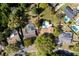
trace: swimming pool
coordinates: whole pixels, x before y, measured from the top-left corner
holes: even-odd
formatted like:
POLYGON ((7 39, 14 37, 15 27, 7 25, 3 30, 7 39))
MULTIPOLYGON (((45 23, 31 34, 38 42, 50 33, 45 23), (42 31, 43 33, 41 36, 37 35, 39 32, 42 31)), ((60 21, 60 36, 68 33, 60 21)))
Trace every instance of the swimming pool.
POLYGON ((66 23, 70 21, 71 19, 67 16, 64 17, 64 22, 66 22, 66 23))
POLYGON ((78 32, 79 30, 79 26, 75 25, 71 26, 71 28, 74 32, 78 32))

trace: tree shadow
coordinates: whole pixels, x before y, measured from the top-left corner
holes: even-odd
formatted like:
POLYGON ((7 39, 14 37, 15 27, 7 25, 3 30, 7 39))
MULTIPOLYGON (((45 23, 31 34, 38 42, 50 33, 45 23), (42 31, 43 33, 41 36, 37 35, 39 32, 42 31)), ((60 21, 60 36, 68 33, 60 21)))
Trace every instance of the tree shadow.
POLYGON ((39 26, 42 26, 42 24, 45 19, 41 19, 37 22, 39 22, 39 26))
POLYGON ((45 10, 41 8, 37 8, 37 13, 39 14, 45 10))
POLYGON ((55 36, 51 33, 46 33, 42 34, 46 36, 44 37, 50 37, 51 39, 55 39, 55 36))
POLYGON ((36 37, 31 37, 30 39, 31 39, 33 45, 34 41, 35 43, 36 37))
POLYGON ((57 53, 57 54, 61 56, 77 56, 75 55, 74 54, 74 53, 64 50, 59 50, 55 52, 57 53))

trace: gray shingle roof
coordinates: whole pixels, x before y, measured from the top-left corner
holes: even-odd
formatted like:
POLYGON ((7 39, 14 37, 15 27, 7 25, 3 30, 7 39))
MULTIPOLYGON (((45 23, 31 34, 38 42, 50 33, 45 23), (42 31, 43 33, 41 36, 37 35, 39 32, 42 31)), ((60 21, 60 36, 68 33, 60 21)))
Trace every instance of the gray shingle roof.
POLYGON ((79 12, 79 9, 78 11, 75 7, 73 10, 73 11, 76 16, 79 12))
POLYGON ((64 11, 69 18, 74 19, 72 18, 76 15, 73 10, 74 9, 72 9, 68 6, 66 7, 65 7, 64 11))
POLYGON ((34 30, 35 32, 35 28, 34 24, 30 23, 27 25, 26 24, 25 30, 29 33, 33 32, 34 30))
POLYGON ((59 35, 59 43, 67 42, 65 43, 70 44, 71 44, 72 38, 72 33, 70 32, 65 32, 59 35))
POLYGON ((36 37, 35 29, 36 31, 36 29, 33 23, 30 23, 25 26, 25 31, 23 32, 24 34, 24 39, 32 37, 36 37))

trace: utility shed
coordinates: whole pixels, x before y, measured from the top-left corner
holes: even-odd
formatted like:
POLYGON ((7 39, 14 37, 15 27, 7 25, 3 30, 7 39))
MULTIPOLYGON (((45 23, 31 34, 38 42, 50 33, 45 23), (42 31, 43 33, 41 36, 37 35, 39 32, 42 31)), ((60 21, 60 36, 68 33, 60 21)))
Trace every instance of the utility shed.
POLYGON ((63 33, 59 35, 59 40, 58 44, 60 44, 64 42, 69 45, 71 44, 73 38, 73 34, 70 32, 63 32, 63 33))

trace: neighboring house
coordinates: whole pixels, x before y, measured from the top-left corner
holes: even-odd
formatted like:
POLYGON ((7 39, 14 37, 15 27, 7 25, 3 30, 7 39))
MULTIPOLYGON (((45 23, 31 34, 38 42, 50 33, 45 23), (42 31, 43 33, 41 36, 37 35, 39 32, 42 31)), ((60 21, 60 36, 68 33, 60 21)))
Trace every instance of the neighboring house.
POLYGON ((64 11, 66 15, 67 16, 71 19, 74 19, 77 15, 79 12, 79 10, 76 8, 72 9, 71 7, 67 6, 66 6, 64 10, 64 11))
POLYGON ((7 39, 7 41, 9 44, 13 44, 20 40, 20 39, 16 30, 13 30, 11 34, 7 39))
POLYGON ((65 14, 70 18, 73 19, 75 17, 75 13, 73 12, 73 8, 72 10, 69 6, 66 6, 64 10, 65 14))
MULTIPOLYGON (((36 37, 36 29, 33 23, 30 23, 26 25, 25 28, 22 29, 24 37, 23 39, 34 37, 36 37)), ((16 43, 17 41, 21 41, 20 40, 19 36, 16 30, 13 30, 10 36, 10 37, 7 38, 7 42, 10 44, 16 43)))
POLYGON ((32 33, 33 32, 34 34, 36 27, 35 29, 35 25, 31 23, 27 24, 25 27, 25 31, 28 33, 32 33))
POLYGON ((52 26, 53 25, 48 22, 50 21, 43 21, 42 26, 42 28, 48 28, 52 26))
POLYGON ((70 26, 70 27, 73 31, 77 33, 78 31, 79 33, 79 7, 78 9, 79 5, 77 8, 72 8, 74 9, 70 8, 72 7, 66 6, 64 10, 64 11, 66 15, 64 18, 64 22, 67 22, 65 23, 69 22, 69 21, 74 19, 76 23, 76 24, 70 26))
POLYGON ((73 37, 73 34, 70 32, 63 32, 63 33, 59 35, 57 44, 59 44, 59 45, 65 42, 66 43, 69 45, 71 45, 73 37))
POLYGON ((35 25, 32 23, 30 23, 26 25, 23 32, 24 36, 24 38, 36 37, 36 31, 35 33, 36 30, 35 25))

